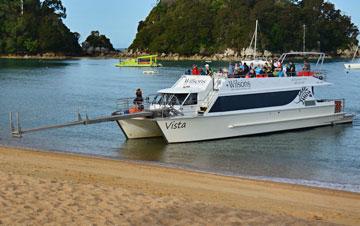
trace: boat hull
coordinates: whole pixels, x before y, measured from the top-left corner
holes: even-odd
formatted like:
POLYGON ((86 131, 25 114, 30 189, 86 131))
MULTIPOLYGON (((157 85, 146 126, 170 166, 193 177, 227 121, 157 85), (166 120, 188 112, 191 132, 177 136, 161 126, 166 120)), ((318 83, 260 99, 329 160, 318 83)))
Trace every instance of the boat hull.
MULTIPOLYGON (((300 109, 281 111, 264 112, 260 113, 240 114, 223 116, 207 117, 197 116, 199 117, 167 120, 158 120, 158 124, 162 131, 164 136, 168 143, 173 143, 188 142, 208 140, 228 138, 249 135, 258 134, 298 129, 336 124, 338 122, 344 123, 345 113, 333 113, 334 109, 333 105, 328 107, 325 107, 309 109, 300 109)), ((351 122, 352 118, 345 121, 347 122, 351 122)))
POLYGON ((117 121, 117 122, 119 126, 122 130, 126 137, 126 138, 131 139, 148 138, 155 137, 159 137, 163 136, 162 132, 159 127, 156 121, 152 120, 153 119, 141 118, 134 118, 136 119, 131 119, 121 120, 117 121))
POLYGON ((345 68, 348 69, 360 69, 360 63, 356 63, 352 64, 344 64, 345 68))

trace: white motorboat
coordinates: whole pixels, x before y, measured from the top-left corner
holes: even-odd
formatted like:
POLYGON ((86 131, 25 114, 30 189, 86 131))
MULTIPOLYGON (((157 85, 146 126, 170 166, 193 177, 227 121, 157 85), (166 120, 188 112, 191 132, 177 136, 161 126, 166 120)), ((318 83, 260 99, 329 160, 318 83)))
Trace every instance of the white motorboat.
POLYGON ((253 59, 247 59, 247 56, 245 56, 245 60, 242 60, 242 63, 246 63, 248 65, 252 65, 256 67, 265 65, 265 64, 267 61, 263 59, 257 58, 257 48, 258 24, 258 20, 256 20, 255 30, 251 41, 250 44, 249 49, 251 49, 253 50, 253 54, 252 55, 253 59), (254 46, 253 44, 254 42, 254 46))
MULTIPOLYGON (((314 91, 315 87, 331 85, 329 83, 312 76, 253 78, 228 78, 220 74, 211 76, 198 76, 184 75, 170 88, 159 90, 157 96, 149 101, 144 111, 153 112, 151 116, 117 120, 118 124, 128 139, 158 137, 164 137, 168 143, 173 143, 199 141, 226 138, 265 133, 345 123, 351 123, 354 115, 344 113, 344 100, 340 99, 334 100, 320 100, 315 98, 314 91)), ((126 114, 128 111, 120 110, 113 115, 126 114)))
POLYGON ((360 63, 353 63, 349 64, 344 64, 345 68, 348 69, 360 69, 360 63))
POLYGON ((355 59, 358 52, 359 46, 356 49, 356 50, 352 59, 352 63, 344 64, 345 68, 349 70, 354 69, 360 69, 360 61, 359 63, 355 63, 355 59))
POLYGON ((147 75, 152 74, 157 74, 158 72, 159 71, 151 70, 145 70, 144 69, 143 74, 149 74, 147 75))

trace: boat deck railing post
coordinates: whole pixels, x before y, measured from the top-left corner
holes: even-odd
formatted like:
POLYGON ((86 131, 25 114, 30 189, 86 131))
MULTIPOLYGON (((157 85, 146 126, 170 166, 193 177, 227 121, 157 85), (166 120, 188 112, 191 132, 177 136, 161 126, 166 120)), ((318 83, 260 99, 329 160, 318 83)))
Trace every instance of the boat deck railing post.
POLYGON ((22 132, 20 124, 20 119, 19 112, 16 112, 15 116, 16 122, 16 128, 14 125, 14 121, 13 112, 10 112, 9 115, 9 120, 11 133, 13 137, 20 137, 18 138, 22 137, 22 132))
POLYGON ((11 132, 14 131, 13 116, 12 112, 10 112, 9 115, 9 120, 10 130, 11 132))

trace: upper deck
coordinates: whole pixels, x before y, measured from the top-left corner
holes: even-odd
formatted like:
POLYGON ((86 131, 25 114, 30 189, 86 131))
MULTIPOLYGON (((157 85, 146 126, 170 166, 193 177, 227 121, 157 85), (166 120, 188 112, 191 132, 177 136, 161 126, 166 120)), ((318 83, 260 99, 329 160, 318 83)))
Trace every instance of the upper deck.
POLYGON ((331 85, 329 83, 311 76, 299 77, 279 77, 257 78, 230 78, 217 74, 212 77, 208 76, 204 76, 184 75, 170 88, 163 89, 158 91, 160 93, 170 93, 174 94, 189 93, 198 93, 201 97, 211 90, 215 90, 221 95, 241 94, 261 92, 286 91, 287 90, 297 90, 306 87, 313 87, 331 85))

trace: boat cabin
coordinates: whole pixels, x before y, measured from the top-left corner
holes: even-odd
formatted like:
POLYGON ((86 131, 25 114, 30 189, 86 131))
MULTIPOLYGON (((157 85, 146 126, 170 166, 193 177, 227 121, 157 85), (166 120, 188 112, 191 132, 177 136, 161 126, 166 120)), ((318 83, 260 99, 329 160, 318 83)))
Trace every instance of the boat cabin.
POLYGON ((181 113, 181 115, 194 116, 208 114, 213 115, 241 111, 257 111, 263 108, 269 109, 287 106, 296 108, 300 104, 304 106, 316 105, 316 101, 314 95, 314 87, 319 86, 329 85, 329 83, 310 76, 311 77, 253 78, 228 78, 220 75, 211 77, 209 76, 200 76, 184 75, 170 88, 159 90, 157 95, 152 102, 150 106, 150 110, 162 109, 165 107, 172 108, 181 113))
POLYGON ((162 65, 157 63, 157 55, 146 55, 144 56, 138 57, 134 59, 120 60, 120 62, 115 66, 120 67, 157 67, 162 65))

